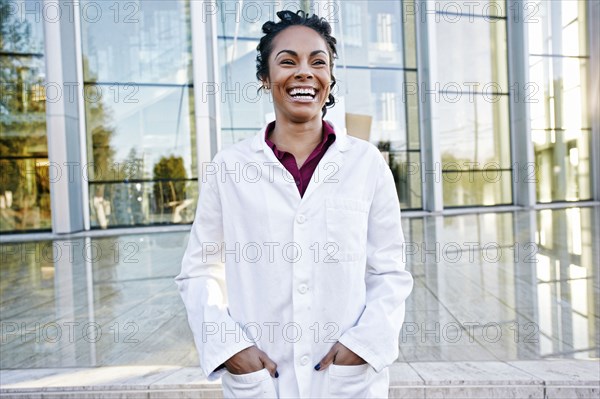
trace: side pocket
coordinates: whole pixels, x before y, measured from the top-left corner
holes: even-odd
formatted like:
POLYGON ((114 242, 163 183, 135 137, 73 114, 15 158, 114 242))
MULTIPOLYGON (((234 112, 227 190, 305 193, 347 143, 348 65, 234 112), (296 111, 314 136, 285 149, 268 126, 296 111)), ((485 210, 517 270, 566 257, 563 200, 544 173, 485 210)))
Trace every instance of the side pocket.
POLYGON ((225 399, 226 398, 276 398, 277 396, 273 380, 268 370, 265 368, 254 372, 243 374, 233 374, 227 371, 222 375, 222 386, 225 399))
POLYGON ((340 365, 330 364, 328 368, 329 394, 335 398, 366 398, 369 391, 371 373, 369 369, 373 368, 367 363, 359 365, 340 365))

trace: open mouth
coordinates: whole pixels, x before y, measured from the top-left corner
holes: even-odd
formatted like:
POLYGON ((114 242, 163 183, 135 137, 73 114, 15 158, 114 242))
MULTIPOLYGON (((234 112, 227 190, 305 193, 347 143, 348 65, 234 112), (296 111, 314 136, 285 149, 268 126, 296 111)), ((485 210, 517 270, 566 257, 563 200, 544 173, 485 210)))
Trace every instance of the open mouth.
POLYGON ((297 87, 286 90, 289 96, 296 100, 308 101, 312 101, 316 98, 317 90, 311 87, 297 87))

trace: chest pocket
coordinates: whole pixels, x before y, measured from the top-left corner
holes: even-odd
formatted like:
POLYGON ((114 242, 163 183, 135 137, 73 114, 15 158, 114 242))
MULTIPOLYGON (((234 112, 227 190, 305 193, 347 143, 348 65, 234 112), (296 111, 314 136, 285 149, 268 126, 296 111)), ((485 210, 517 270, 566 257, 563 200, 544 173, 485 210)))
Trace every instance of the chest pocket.
POLYGON ((351 262, 359 260, 366 253, 369 203, 365 201, 354 199, 338 197, 330 197, 325 199, 326 211, 326 229, 327 241, 329 248, 329 252, 334 262, 351 262))

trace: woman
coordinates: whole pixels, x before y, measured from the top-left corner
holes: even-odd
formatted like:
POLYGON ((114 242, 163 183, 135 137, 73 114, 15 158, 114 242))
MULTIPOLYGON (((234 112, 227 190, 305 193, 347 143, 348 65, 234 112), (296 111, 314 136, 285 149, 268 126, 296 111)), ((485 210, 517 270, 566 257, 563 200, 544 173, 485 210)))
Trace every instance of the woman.
POLYGON ((404 269, 399 203, 391 171, 376 147, 369 143, 349 136, 322 117, 335 101, 330 91, 334 84, 333 61, 336 56, 336 40, 331 35, 331 28, 325 20, 299 12, 282 11, 277 13, 281 22, 265 22, 257 56, 257 76, 272 95, 276 119, 254 136, 220 151, 205 170, 196 216, 180 273, 176 278, 199 354, 201 367, 210 381, 221 377, 225 397, 252 398, 388 397, 389 365, 397 359, 400 329, 404 318, 404 304, 413 287, 412 275, 404 269))

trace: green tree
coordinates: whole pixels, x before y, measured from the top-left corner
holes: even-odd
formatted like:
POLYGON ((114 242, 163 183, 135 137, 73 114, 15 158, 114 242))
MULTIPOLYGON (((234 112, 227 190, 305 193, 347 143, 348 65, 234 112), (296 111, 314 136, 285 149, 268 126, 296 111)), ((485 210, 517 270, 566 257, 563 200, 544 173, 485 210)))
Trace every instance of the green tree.
POLYGON ((183 158, 172 155, 168 157, 162 157, 153 169, 153 177, 155 181, 154 186, 154 195, 157 208, 160 212, 171 213, 177 205, 181 203, 186 197, 187 173, 185 169, 183 158))
POLYGON ((36 53, 40 47, 40 43, 34 43, 31 32, 31 25, 29 21, 20 21, 11 14, 11 7, 15 4, 5 1, 0 1, 0 201, 2 205, 0 212, 1 230, 5 231, 38 228, 46 228, 50 226, 50 205, 46 131, 45 100, 43 89, 44 64, 42 54, 36 53))

